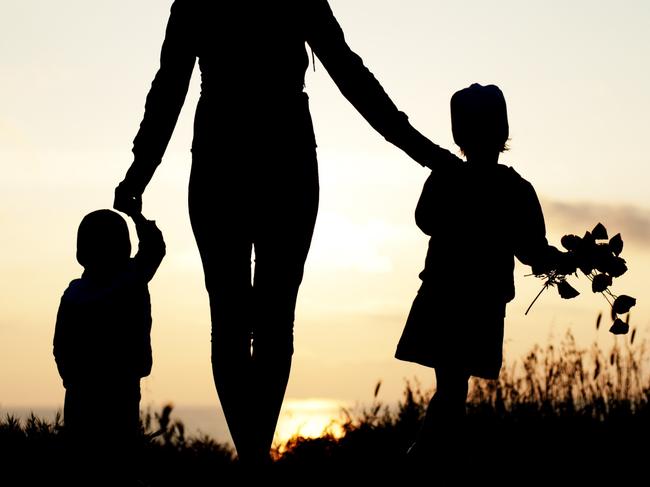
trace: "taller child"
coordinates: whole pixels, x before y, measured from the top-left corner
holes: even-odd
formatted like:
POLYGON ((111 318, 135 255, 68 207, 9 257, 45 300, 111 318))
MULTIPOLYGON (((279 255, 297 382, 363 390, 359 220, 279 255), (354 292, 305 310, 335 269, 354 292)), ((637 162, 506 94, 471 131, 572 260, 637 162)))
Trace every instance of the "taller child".
POLYGON ((500 154, 506 149, 509 131, 505 98, 499 87, 474 84, 454 94, 451 100, 451 119, 454 139, 467 158, 467 163, 439 170, 434 169, 426 182, 416 209, 416 223, 424 233, 431 236, 424 269, 420 275, 422 284, 414 301, 396 352, 396 358, 435 368, 436 392, 429 404, 420 434, 412 453, 433 450, 446 452, 450 443, 459 439, 458 428, 464 415, 470 375, 495 380, 501 369, 506 304, 515 297, 513 274, 515 258, 540 270, 552 264, 559 251, 547 243, 543 213, 533 186, 510 167, 498 163, 500 154))

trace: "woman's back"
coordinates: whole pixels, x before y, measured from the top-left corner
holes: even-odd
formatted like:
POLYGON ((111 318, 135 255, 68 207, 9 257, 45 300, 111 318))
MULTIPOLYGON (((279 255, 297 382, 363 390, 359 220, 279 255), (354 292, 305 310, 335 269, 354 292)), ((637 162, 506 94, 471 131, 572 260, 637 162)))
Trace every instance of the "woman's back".
POLYGON ((305 46, 306 39, 305 30, 309 21, 307 11, 314 2, 291 0, 278 2, 255 0, 244 2, 207 2, 192 0, 175 0, 170 25, 178 27, 178 44, 198 57, 202 75, 202 93, 219 98, 224 103, 234 102, 233 96, 254 97, 264 100, 263 94, 281 95, 302 92, 305 73, 309 60, 305 46))

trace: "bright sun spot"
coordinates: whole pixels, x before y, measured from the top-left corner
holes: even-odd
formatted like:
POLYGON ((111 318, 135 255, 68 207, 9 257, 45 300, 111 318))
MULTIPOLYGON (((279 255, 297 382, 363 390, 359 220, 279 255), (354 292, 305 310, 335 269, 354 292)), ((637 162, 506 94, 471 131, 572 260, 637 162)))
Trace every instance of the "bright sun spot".
POLYGON ((390 272, 393 266, 391 259, 384 253, 384 247, 389 243, 398 239, 400 235, 399 229, 382 220, 372 219, 367 222, 355 222, 345 216, 335 212, 324 211, 319 214, 309 259, 310 265, 331 271, 353 270, 366 273, 377 274, 390 272))
POLYGON ((290 399, 285 401, 276 431, 275 443, 281 446, 294 436, 301 436, 307 438, 316 438, 328 433, 337 438, 342 437, 344 433, 341 423, 341 408, 346 405, 337 401, 325 399, 314 399, 300 400, 290 399))

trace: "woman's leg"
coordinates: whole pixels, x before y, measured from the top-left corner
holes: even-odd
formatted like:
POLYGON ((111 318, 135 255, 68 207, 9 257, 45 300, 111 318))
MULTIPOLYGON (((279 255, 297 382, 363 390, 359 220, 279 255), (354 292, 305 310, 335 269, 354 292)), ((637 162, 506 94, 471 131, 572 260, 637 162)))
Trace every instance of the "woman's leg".
POLYGON ((195 161, 190 184, 189 204, 192 226, 200 253, 205 276, 205 284, 209 296, 212 327, 211 345, 213 377, 228 426, 240 459, 249 462, 253 455, 251 438, 253 429, 251 419, 253 406, 251 341, 253 304, 251 278, 251 262, 252 240, 244 191, 236 192, 236 181, 229 181, 228 175, 217 176, 204 173, 195 161))
POLYGON ((293 331, 296 301, 313 229, 313 222, 308 228, 302 227, 303 232, 289 231, 281 232, 282 238, 278 240, 270 235, 255 242, 256 256, 255 275, 253 292, 255 305, 255 316, 253 330, 253 371, 256 383, 255 392, 258 413, 256 419, 261 452, 268 452, 272 443, 290 372, 293 350, 293 331))
POLYGON ((193 172, 190 187, 190 212, 193 228, 202 259, 210 301, 212 324, 212 358, 214 379, 228 425, 240 458, 248 462, 264 461, 268 456, 288 380, 293 350, 293 326, 295 305, 315 222, 318 204, 318 179, 315 149, 310 148, 300 154, 288 155, 285 160, 273 160, 263 167, 238 166, 247 174, 233 174, 240 169, 220 170, 218 175, 206 174, 199 165, 193 172), (251 286, 251 249, 255 245, 255 284, 251 286))
POLYGON ((255 271, 253 289, 255 315, 253 329, 253 364, 256 383, 257 425, 260 450, 267 455, 272 443, 290 372, 293 350, 293 332, 296 302, 313 233, 318 207, 319 191, 316 155, 314 147, 307 147, 295 154, 287 154, 276 162, 277 166, 272 173, 260 179, 261 185, 256 188, 256 232, 254 237, 255 259, 255 271), (274 186, 268 181, 276 181, 274 186))

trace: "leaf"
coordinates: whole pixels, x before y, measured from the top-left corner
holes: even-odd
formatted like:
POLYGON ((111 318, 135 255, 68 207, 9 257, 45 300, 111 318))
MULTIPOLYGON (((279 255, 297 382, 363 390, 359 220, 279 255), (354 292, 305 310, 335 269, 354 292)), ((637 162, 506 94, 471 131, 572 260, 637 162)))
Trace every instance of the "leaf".
POLYGON ((561 243, 564 248, 569 251, 573 251, 577 250, 582 240, 579 236, 571 234, 562 236, 561 243))
POLYGON ((622 314, 626 313, 630 311, 631 307, 635 306, 636 302, 635 298, 625 295, 619 295, 616 299, 613 304, 613 309, 614 313, 618 314, 622 314))
POLYGON ((595 245, 595 238, 591 232, 587 231, 583 237, 582 239, 582 243, 587 246, 590 246, 595 245))
POLYGON ((597 246, 589 231, 581 241, 580 244, 575 252, 578 268, 586 275, 590 275, 594 268, 595 254, 597 251, 597 246))
POLYGON ((619 256, 623 249, 623 241, 621 237, 620 233, 619 233, 610 239, 609 244, 610 250, 615 254, 613 255, 619 256))
POLYGON ((606 273, 614 258, 608 243, 604 243, 598 244, 593 249, 591 253, 593 260, 594 267, 601 272, 606 273))
POLYGON ((557 260, 557 273, 564 275, 568 275, 572 274, 576 272, 577 264, 577 260, 574 254, 570 252, 564 253, 559 253, 557 260))
POLYGON ((581 294, 574 288, 565 280, 561 280, 557 285, 558 291, 560 295, 563 299, 571 299, 581 294))
POLYGON ((633 344, 636 336, 636 327, 632 332, 631 338, 630 340, 630 344, 633 344))
POLYGON ((624 335, 628 333, 629 329, 629 324, 628 324, 617 318, 614 322, 609 331, 614 334, 617 335, 624 335))
POLYGON ((374 397, 377 398, 378 394, 382 384, 382 383, 381 379, 376 385, 374 392, 374 397))
POLYGON ((602 311, 598 316, 596 322, 596 327, 597 331, 599 329, 602 318, 602 311))
POLYGON ((603 292, 612 284, 612 277, 606 274, 598 274, 593 278, 592 285, 592 290, 594 293, 603 292))
POLYGON ((589 275, 592 273, 593 269, 593 265, 588 262, 584 261, 579 264, 579 268, 585 275, 589 275))
POLYGON ((605 240, 609 238, 607 232, 606 228, 601 224, 603 223, 598 223, 591 232, 595 240, 605 240))
POLYGON ((626 265, 626 261, 620 257, 614 257, 609 265, 607 273, 612 277, 619 277, 625 273, 628 269, 626 265))
POLYGON ((617 257, 610 252, 609 252, 607 256, 603 255, 596 259, 597 263, 596 267, 600 272, 608 274, 613 277, 617 277, 621 275, 627 271, 627 268, 625 264, 625 260, 619 257, 617 257))

